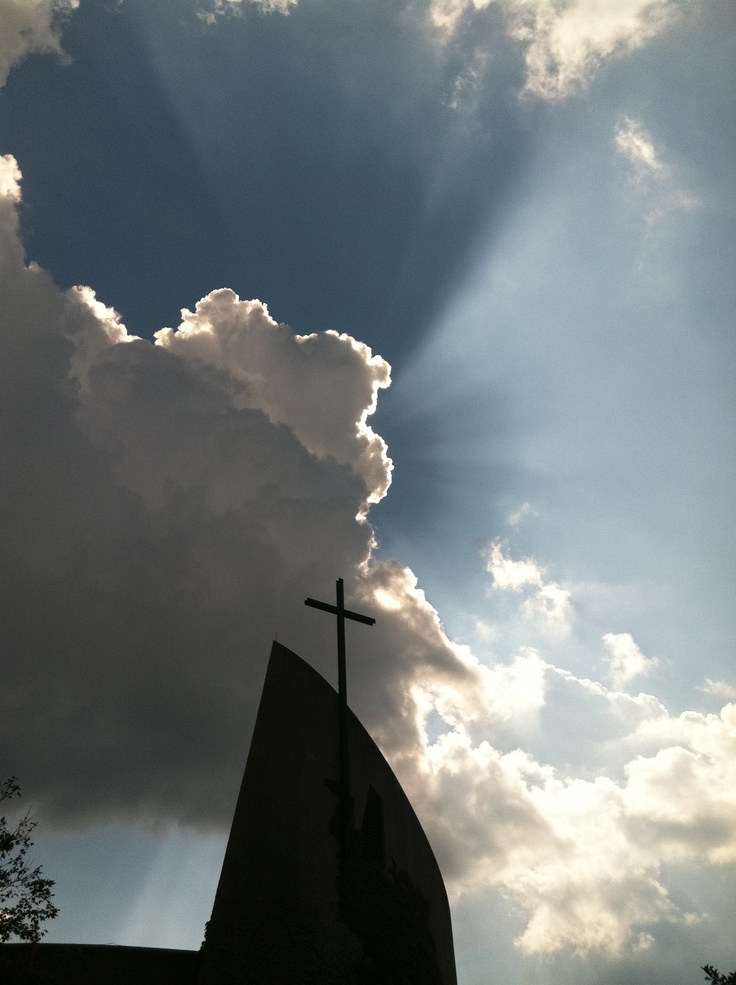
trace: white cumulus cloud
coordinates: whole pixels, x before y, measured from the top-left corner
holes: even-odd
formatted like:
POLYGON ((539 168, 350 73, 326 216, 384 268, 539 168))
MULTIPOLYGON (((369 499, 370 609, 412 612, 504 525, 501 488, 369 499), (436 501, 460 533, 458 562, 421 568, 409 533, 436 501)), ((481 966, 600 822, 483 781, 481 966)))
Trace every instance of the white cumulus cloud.
POLYGON ((539 591, 524 601, 523 607, 527 614, 538 621, 550 631, 555 634, 565 635, 569 630, 573 612, 571 601, 571 592, 556 583, 549 583, 542 586, 539 591))
POLYGON ((486 553, 486 569, 493 577, 492 590, 511 590, 517 593, 525 592, 525 597, 522 603, 522 609, 528 617, 555 635, 565 635, 569 630, 573 615, 572 596, 570 591, 557 583, 545 581, 546 570, 533 559, 528 558, 517 561, 504 554, 500 539, 494 539, 486 553))
POLYGON ((378 390, 390 384, 390 366, 379 356, 374 356, 368 347, 347 335, 331 331, 305 336, 296 335, 287 325, 277 325, 261 301, 241 301, 233 291, 221 288, 199 301, 194 312, 182 310, 182 323, 176 331, 166 328, 156 334, 157 344, 187 360, 215 367, 227 374, 239 390, 232 397, 238 407, 261 408, 274 424, 286 424, 310 452, 322 458, 330 457, 349 466, 366 480, 369 502, 378 502, 385 494, 390 482, 391 463, 387 456, 385 442, 372 431, 366 420, 375 411, 378 390), (354 422, 353 428, 345 427, 346 418, 354 422))
POLYGON ((491 543, 487 556, 486 570, 490 573, 493 579, 493 587, 497 589, 510 589, 514 591, 520 591, 527 586, 535 586, 541 588, 543 584, 544 570, 532 559, 524 559, 516 562, 504 554, 500 540, 496 539, 491 543))
MULTIPOLYGON (((592 699, 608 704, 612 723, 617 723, 623 748, 634 754, 616 774, 585 778, 556 768, 519 749, 502 754, 489 738, 474 737, 462 721, 432 741, 426 732, 422 780, 413 793, 430 818, 429 829, 440 850, 453 896, 469 895, 496 884, 528 914, 527 925, 515 943, 530 954, 549 954, 564 950, 613 956, 650 947, 660 922, 688 924, 699 916, 674 902, 662 873, 663 866, 695 861, 732 865, 736 848, 736 741, 733 706, 727 706, 719 716, 688 714, 673 719, 656 700, 639 701, 637 723, 618 715, 619 696, 580 681, 592 699)), ((577 741, 595 745, 595 736, 579 734, 577 741)))
POLYGON ((705 683, 698 689, 703 692, 719 698, 723 698, 729 701, 736 701, 736 687, 725 681, 716 681, 706 678, 705 683))
POLYGON ((603 642, 608 652, 611 682, 614 688, 620 689, 636 677, 649 674, 658 666, 658 659, 645 657, 629 633, 608 633, 603 636, 603 642))

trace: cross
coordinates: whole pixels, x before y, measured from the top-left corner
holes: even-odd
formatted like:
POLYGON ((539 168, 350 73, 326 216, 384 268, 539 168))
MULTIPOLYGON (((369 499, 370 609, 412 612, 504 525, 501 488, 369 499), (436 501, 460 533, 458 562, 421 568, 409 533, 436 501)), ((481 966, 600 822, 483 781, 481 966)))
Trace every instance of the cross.
POLYGON ((375 624, 375 619, 346 609, 344 605, 344 583, 342 577, 336 581, 336 606, 310 598, 305 599, 305 604, 333 614, 337 617, 338 671, 340 768, 341 814, 342 846, 343 856, 347 858, 350 821, 348 731, 345 630, 345 619, 348 618, 371 626, 375 624))

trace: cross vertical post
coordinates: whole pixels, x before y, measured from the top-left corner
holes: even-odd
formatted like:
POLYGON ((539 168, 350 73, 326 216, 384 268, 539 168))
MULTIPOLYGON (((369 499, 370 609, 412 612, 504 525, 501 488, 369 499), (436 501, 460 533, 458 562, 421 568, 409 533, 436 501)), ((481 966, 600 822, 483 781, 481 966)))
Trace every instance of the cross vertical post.
POLYGON ((344 596, 343 578, 339 578, 336 584, 338 668, 340 784, 341 796, 341 839, 344 857, 347 857, 350 820, 349 757, 348 720, 345 631, 344 596))
POLYGON ((336 583, 336 606, 309 598, 305 599, 305 604, 337 615, 338 683, 339 707, 339 745, 340 779, 341 845, 344 859, 348 856, 350 821, 349 760, 348 716, 346 666, 345 619, 349 618, 373 626, 376 619, 344 609, 344 586, 343 579, 339 578, 336 583))

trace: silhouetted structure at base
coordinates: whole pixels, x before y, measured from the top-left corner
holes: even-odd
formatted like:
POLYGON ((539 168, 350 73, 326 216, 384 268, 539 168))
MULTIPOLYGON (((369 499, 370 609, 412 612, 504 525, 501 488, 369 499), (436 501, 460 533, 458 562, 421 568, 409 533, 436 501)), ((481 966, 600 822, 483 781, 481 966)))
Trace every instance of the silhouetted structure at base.
POLYGON ((106 945, 0 943, 0 982, 4 985, 196 985, 200 956, 197 951, 106 945))
POLYGON ((274 642, 250 750, 211 917, 200 953, 150 950, 150 967, 141 948, 95 948, 78 945, 0 945, 0 980, 9 984, 64 985, 103 978, 107 983, 175 983, 185 985, 457 985, 449 908, 441 874, 421 825, 389 765, 357 718, 349 714, 351 820, 346 851, 341 850, 338 724, 338 696, 331 686, 296 654, 274 642))
POLYGON ((202 953, 200 985, 223 985, 248 981, 387 985, 452 985, 456 982, 449 908, 443 882, 429 843, 407 798, 382 754, 354 714, 349 714, 350 782, 354 816, 346 858, 340 850, 338 704, 335 690, 303 660, 279 644, 274 644, 227 851, 202 953))

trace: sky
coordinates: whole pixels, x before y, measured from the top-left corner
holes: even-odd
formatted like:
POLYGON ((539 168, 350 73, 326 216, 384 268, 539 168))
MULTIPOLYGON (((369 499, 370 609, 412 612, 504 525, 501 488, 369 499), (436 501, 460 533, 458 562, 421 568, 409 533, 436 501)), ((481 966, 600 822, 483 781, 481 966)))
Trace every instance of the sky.
POLYGON ((433 844, 451 899, 459 985, 684 985, 702 980, 701 964, 736 968, 736 618, 736 386, 736 182, 736 6, 723 0, 0 0, 0 440, 2 444, 0 776, 17 775, 38 822, 35 850, 62 910, 44 940, 198 948, 211 906, 272 640, 276 637, 336 683, 334 624, 302 603, 307 596, 329 600, 343 576, 348 607, 376 616, 375 627, 348 627, 349 700, 398 774, 433 844))

